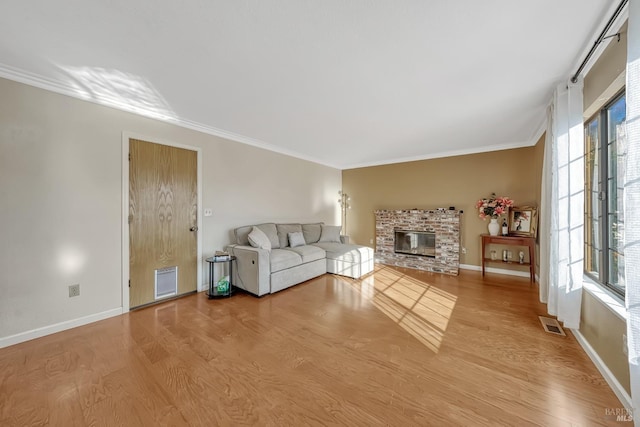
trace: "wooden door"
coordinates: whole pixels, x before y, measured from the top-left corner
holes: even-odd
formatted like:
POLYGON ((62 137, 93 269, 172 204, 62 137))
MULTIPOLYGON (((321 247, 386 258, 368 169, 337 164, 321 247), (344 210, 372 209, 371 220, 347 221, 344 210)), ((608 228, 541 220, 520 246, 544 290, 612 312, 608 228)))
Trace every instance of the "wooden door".
POLYGON ((130 289, 129 296, 130 308, 138 307, 155 301, 155 270, 163 268, 177 266, 178 295, 197 290, 197 153, 190 150, 130 139, 129 176, 129 207, 130 289))

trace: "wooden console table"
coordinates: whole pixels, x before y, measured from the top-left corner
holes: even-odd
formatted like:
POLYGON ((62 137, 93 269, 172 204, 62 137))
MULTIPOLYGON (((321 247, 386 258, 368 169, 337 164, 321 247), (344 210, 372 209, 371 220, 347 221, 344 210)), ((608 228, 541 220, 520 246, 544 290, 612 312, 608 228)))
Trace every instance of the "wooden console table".
POLYGON ((530 278, 531 282, 535 282, 535 237, 517 236, 510 235, 506 236, 499 235, 497 236, 493 236, 486 234, 482 234, 482 247, 481 251, 482 261, 482 274, 484 277, 485 271, 485 263, 488 262, 516 265, 524 265, 529 267, 530 273, 530 278), (485 252, 486 246, 491 244, 496 244, 514 246, 521 246, 528 247, 529 253, 529 262, 520 263, 512 260, 506 262, 502 261, 502 258, 494 260, 485 256, 485 252))

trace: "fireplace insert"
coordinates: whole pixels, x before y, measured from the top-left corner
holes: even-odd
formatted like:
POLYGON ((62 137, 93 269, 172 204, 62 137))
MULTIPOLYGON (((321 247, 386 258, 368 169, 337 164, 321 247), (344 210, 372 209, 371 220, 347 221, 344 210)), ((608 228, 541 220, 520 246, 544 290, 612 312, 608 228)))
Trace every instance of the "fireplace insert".
POLYGON ((406 230, 395 230, 394 235, 394 252, 397 253, 421 256, 435 258, 435 233, 429 232, 406 230))

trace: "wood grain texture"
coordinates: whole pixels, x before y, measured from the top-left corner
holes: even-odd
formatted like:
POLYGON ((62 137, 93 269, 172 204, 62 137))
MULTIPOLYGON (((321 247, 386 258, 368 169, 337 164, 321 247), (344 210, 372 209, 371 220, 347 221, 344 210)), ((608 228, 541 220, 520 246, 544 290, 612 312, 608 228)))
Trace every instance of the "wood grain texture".
POLYGON ((377 265, 375 273, 358 281, 328 274, 262 299, 240 293, 227 300, 208 300, 205 293, 187 296, 113 318, 0 350, 0 425, 154 425, 231 426, 244 425, 293 426, 305 425, 478 426, 572 426, 619 425, 605 410, 623 408, 573 336, 561 337, 543 332, 537 316, 545 313, 545 307, 537 301, 537 289, 526 279, 464 271, 457 277, 377 265))
POLYGON ((197 233, 190 231, 191 227, 197 225, 197 155, 194 151, 131 139, 130 144, 129 212, 130 218, 130 307, 135 307, 155 301, 154 289, 155 269, 178 266, 178 295, 195 291, 197 286, 197 233))

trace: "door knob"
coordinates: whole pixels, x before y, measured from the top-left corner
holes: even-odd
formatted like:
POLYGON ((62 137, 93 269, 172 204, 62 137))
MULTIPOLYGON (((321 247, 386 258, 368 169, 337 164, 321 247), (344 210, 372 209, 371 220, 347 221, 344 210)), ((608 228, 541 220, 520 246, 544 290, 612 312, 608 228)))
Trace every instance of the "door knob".
POLYGON ((197 231, 198 231, 198 227, 196 226, 192 226, 190 229, 190 231, 194 232, 197 231))

